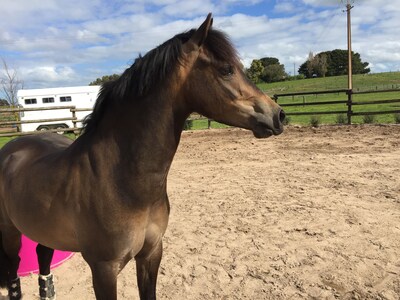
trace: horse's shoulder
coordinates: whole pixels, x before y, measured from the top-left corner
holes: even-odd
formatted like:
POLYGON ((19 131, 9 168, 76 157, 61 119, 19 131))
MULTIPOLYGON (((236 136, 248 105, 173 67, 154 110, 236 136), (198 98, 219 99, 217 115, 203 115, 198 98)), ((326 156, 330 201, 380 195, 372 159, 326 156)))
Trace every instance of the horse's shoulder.
POLYGON ((72 142, 70 139, 56 134, 40 134, 38 135, 26 136, 15 139, 6 144, 0 151, 0 163, 3 169, 5 168, 16 168, 20 163, 36 160, 62 151, 68 147, 72 142))

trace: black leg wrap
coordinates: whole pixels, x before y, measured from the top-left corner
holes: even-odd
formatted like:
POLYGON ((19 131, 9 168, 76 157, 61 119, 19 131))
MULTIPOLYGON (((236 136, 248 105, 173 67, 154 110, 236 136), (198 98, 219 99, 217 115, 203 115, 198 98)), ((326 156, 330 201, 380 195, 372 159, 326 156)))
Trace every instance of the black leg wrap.
POLYGON ((10 300, 18 300, 22 299, 21 287, 20 283, 20 279, 19 277, 15 279, 8 282, 8 295, 10 300))
POLYGON ((39 285, 39 289, 40 299, 43 300, 48 300, 55 299, 55 290, 53 280, 53 276, 54 275, 50 274, 46 276, 42 275, 39 275, 39 280, 38 278, 39 285))

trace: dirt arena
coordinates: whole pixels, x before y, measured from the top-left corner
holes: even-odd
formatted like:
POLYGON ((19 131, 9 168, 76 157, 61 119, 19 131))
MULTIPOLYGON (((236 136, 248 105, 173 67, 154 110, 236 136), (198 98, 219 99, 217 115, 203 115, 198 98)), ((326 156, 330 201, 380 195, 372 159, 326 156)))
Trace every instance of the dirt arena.
MULTIPOLYGON (((186 300, 190 299, 400 299, 400 125, 382 126, 322 127, 317 129, 289 127, 281 136, 257 141, 249 131, 233 129, 184 132, 169 177, 169 192, 172 211, 169 225, 164 241, 164 254, 159 274, 158 287, 158 299, 186 300)), ((77 253, 71 260, 54 270, 58 299, 94 299, 89 268, 77 253)), ((130 262, 119 276, 119 295, 121 299, 138 299, 134 264, 130 262)), ((27 276, 22 281, 25 299, 37 299, 37 276, 27 276)))

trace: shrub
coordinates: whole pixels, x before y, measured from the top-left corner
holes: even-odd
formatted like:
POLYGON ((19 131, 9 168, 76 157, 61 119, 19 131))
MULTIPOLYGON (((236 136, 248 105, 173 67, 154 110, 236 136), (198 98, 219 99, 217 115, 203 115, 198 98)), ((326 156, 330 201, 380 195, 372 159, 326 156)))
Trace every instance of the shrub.
POLYGON ((310 125, 313 127, 318 127, 320 123, 320 118, 317 116, 311 116, 310 119, 310 125))
POLYGON ((394 113, 394 119, 396 124, 400 124, 400 113, 396 113, 395 115, 394 113))
POLYGON ((336 124, 340 124, 340 125, 348 123, 347 122, 347 115, 343 114, 339 114, 337 115, 336 116, 336 124))
POLYGON ((375 116, 373 115, 364 115, 363 117, 363 121, 365 124, 369 124, 374 123, 375 119, 375 116))

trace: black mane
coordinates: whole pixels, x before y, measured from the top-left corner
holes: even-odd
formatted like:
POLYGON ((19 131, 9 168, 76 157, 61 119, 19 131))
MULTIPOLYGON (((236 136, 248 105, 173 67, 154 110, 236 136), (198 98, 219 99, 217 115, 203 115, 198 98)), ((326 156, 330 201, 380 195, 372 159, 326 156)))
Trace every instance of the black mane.
MULTIPOLYGON (((139 55, 132 66, 125 70, 121 76, 115 81, 108 82, 102 85, 98 98, 91 114, 87 116, 83 122, 83 133, 89 132, 95 129, 98 123, 111 102, 133 99, 137 100, 147 95, 151 90, 164 83, 168 76, 178 64, 182 55, 183 44, 189 40, 196 30, 192 30, 177 35, 150 51, 144 56, 139 55)), ((204 44, 207 49, 212 53, 215 59, 234 64, 238 62, 238 56, 228 37, 223 33, 217 30, 210 29, 204 44)))

